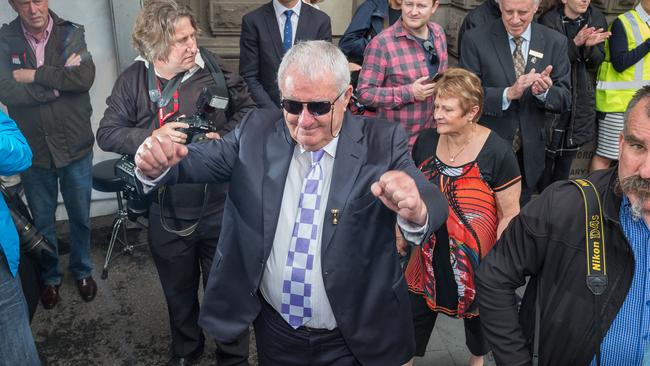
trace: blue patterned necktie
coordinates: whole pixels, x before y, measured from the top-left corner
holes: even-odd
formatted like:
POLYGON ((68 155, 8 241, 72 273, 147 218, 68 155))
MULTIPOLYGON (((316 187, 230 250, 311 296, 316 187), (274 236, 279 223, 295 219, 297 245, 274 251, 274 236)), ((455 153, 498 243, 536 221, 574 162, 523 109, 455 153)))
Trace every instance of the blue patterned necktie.
POLYGON ((319 150, 311 153, 312 162, 310 169, 303 182, 298 205, 296 220, 294 225, 286 264, 283 274, 283 283, 281 313, 282 317, 295 329, 306 323, 312 316, 311 298, 312 274, 317 243, 316 244, 319 223, 315 221, 319 215, 322 193, 323 171, 320 161, 324 154, 324 150, 319 150))
POLYGON ((292 34, 293 30, 292 27, 291 18, 294 12, 290 9, 283 12, 285 13, 283 13, 286 17, 286 19, 284 29, 283 46, 285 54, 292 46, 292 34))

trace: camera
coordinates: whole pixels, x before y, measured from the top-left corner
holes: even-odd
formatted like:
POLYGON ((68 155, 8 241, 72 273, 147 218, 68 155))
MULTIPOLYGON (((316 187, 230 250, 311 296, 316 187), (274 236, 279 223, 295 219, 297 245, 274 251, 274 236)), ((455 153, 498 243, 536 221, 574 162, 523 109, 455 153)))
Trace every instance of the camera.
POLYGON ((178 128, 177 131, 185 133, 187 135, 186 144, 200 142, 207 140, 206 134, 210 132, 216 132, 217 130, 213 123, 207 118, 207 114, 211 113, 218 109, 221 110, 225 110, 228 104, 228 100, 217 95, 214 87, 204 87, 196 102, 197 113, 188 118, 180 118, 175 121, 186 123, 190 126, 187 128, 178 128))
POLYGON ((18 202, 14 201, 19 199, 15 195, 11 195, 6 189, 4 185, 0 185, 0 189, 8 207, 10 215, 16 227, 19 236, 20 248, 21 253, 25 253, 33 256, 38 259, 42 257, 45 252, 57 253, 54 247, 33 225, 30 219, 21 213, 18 208, 18 202))
POLYGON ((136 167, 133 156, 129 155, 124 155, 115 163, 115 173, 116 177, 120 178, 124 184, 124 188, 122 189, 123 195, 126 200, 126 208, 128 219, 132 221, 136 221, 138 217, 147 217, 148 215, 149 199, 142 190, 142 186, 139 184, 135 175, 135 169, 136 167))

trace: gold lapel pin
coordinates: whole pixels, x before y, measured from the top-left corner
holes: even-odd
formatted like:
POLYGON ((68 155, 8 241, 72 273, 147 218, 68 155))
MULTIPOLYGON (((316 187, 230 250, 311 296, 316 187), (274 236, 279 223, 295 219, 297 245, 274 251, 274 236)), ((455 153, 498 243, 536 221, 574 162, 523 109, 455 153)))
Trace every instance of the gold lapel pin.
POLYGON ((339 209, 333 208, 335 209, 331 209, 332 220, 332 224, 335 225, 337 225, 339 221, 339 209))

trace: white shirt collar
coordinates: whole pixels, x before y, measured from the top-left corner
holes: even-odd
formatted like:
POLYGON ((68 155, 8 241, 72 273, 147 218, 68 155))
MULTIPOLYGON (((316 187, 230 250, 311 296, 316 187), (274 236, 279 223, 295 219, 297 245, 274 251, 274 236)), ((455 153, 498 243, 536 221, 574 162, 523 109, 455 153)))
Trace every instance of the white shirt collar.
POLYGON ((635 8, 635 9, 638 14, 640 18, 643 22, 648 23, 650 20, 650 16, 645 10, 642 6, 640 2, 635 8))
POLYGON ((289 10, 289 9, 293 10, 295 15, 299 17, 302 5, 302 1, 297 1, 296 5, 292 8, 288 8, 280 4, 278 0, 273 0, 272 2, 277 20, 284 16, 284 11, 289 10))
MULTIPOLYGON (((197 52, 195 58, 195 65, 189 70, 185 74, 185 75, 181 81, 181 83, 185 81, 189 78, 200 69, 205 68, 205 62, 201 56, 200 52, 197 52)), ((140 61, 145 63, 145 68, 149 68, 150 63, 146 59, 139 55, 133 61, 140 61)), ((160 76, 156 70, 156 74, 159 78, 160 76)))
MULTIPOLYGON (((520 37, 524 39, 524 41, 530 41, 532 32, 532 21, 527 28, 521 35, 520 37)), ((509 33, 508 32, 508 36, 509 40, 513 40, 514 37, 509 33)))
MULTIPOLYGON (((338 140, 340 135, 340 133, 335 137, 326 145, 322 148, 329 155, 333 158, 335 158, 337 148, 338 144, 338 140)), ((307 150, 301 145, 297 145, 300 149, 300 154, 304 154, 307 150)))

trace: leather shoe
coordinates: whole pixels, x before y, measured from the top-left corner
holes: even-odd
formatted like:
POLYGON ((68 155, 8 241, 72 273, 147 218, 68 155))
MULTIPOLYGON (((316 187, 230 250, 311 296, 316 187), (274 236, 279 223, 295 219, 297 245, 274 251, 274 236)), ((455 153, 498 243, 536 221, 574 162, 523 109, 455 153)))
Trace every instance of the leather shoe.
POLYGON ((59 290, 59 285, 44 285, 41 291, 40 295, 42 304, 45 309, 51 309, 60 301, 59 290))
POLYGON ((77 280, 77 286, 81 297, 84 301, 88 302, 92 301, 95 297, 97 292, 97 287, 96 283, 91 276, 77 280))
POLYGON ((177 366, 194 365, 198 362, 198 357, 186 357, 174 356, 168 361, 167 366, 177 366))

